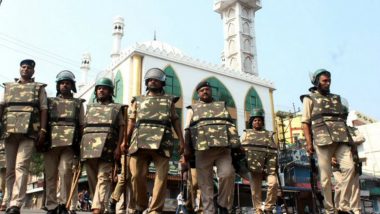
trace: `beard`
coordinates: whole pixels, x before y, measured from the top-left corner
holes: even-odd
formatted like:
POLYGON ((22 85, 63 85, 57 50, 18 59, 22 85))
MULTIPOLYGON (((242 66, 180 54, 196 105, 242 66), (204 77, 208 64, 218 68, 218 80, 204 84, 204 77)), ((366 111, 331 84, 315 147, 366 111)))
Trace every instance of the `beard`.
POLYGON ((323 88, 319 88, 318 90, 321 94, 325 95, 330 93, 330 89, 329 88, 325 89, 323 88))
POLYGON ((162 92, 163 88, 149 87, 148 86, 148 90, 154 93, 157 93, 162 92))

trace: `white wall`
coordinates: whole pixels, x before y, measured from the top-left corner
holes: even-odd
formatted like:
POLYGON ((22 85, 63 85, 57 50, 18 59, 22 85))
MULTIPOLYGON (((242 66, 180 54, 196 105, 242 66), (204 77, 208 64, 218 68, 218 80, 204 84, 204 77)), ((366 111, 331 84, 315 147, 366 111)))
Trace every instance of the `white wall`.
POLYGON ((365 174, 375 176, 380 176, 380 122, 359 126, 358 127, 359 131, 363 134, 366 139, 366 140, 363 144, 358 147, 359 157, 366 157, 366 161, 363 165, 363 174, 365 174))
MULTIPOLYGON (((269 88, 258 85, 254 85, 250 82, 241 80, 236 78, 232 78, 225 75, 179 63, 166 60, 150 56, 144 56, 143 61, 143 77, 148 69, 154 67, 158 67, 163 69, 169 65, 174 69, 180 81, 182 89, 182 94, 184 105, 184 107, 191 105, 193 93, 197 84, 204 79, 211 77, 215 77, 221 81, 230 92, 234 100, 237 109, 239 134, 241 134, 245 127, 244 113, 245 97, 252 86, 253 86, 259 95, 266 114, 266 128, 272 131, 272 118, 269 88)), ((185 120, 186 110, 185 108, 183 114, 184 115, 183 120, 185 120)))

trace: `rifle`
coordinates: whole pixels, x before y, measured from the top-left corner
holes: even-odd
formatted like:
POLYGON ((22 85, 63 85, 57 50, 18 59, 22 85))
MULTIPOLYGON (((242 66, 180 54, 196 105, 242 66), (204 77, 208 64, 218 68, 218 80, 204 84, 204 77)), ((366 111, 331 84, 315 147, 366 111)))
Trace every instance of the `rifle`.
POLYGON ((351 152, 352 154, 355 167, 355 172, 359 174, 357 175, 362 175, 362 163, 360 161, 357 149, 357 146, 356 145, 352 145, 351 148, 351 152))
MULTIPOLYGON (((123 165, 122 167, 124 168, 123 175, 124 184, 123 201, 125 209, 127 209, 127 178, 129 170, 129 163, 127 157, 127 153, 125 150, 124 155, 123 165)), ((124 141, 125 141, 127 137, 128 127, 128 105, 124 106, 124 119, 125 123, 124 132, 124 141)), ((129 145, 129 142, 125 142, 125 145, 129 145)))
POLYGON ((318 213, 322 213, 323 206, 323 202, 324 198, 320 191, 319 193, 318 190, 317 181, 318 173, 318 169, 316 165, 314 157, 311 155, 309 155, 310 173, 310 181, 312 192, 312 213, 314 214, 318 213))
POLYGON ((284 192, 282 187, 282 183, 280 178, 278 170, 276 168, 276 173, 279 185, 281 196, 285 209, 285 213, 288 214, 289 214, 288 209, 288 207, 286 201, 284 192))
MULTIPOLYGON (((181 169, 181 179, 180 188, 180 192, 182 192, 183 196, 183 201, 186 203, 182 205, 182 209, 185 209, 184 213, 189 213, 187 209, 187 205, 186 207, 188 200, 188 189, 187 180, 184 179, 184 176, 185 172, 189 172, 191 170, 187 169, 187 171, 182 171, 182 167, 180 162, 179 166, 181 167, 180 171, 181 169)), ((189 176, 188 174, 187 176, 189 176)), ((190 175, 191 177, 191 174, 190 175)))

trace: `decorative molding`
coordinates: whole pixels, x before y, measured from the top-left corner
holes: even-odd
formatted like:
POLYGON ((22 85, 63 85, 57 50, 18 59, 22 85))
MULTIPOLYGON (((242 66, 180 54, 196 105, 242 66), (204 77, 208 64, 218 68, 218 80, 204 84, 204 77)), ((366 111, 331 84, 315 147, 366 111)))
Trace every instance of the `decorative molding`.
POLYGON ((226 76, 248 82, 270 88, 271 89, 275 89, 274 83, 264 78, 259 77, 252 74, 228 68, 223 66, 223 64, 215 64, 198 59, 187 55, 178 49, 166 43, 159 41, 147 41, 149 42, 136 43, 129 48, 121 51, 119 57, 109 66, 107 70, 113 70, 122 63, 135 52, 137 52, 143 55, 148 55, 182 64, 214 73, 226 76))

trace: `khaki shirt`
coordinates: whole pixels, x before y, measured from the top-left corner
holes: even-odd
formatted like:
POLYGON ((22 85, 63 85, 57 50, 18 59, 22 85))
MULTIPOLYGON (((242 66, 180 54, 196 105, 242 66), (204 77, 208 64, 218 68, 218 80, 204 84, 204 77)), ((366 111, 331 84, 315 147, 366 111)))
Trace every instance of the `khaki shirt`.
POLYGON ((311 113, 313 108, 313 104, 311 99, 308 97, 304 97, 303 100, 303 111, 301 121, 302 123, 311 124, 311 113))

